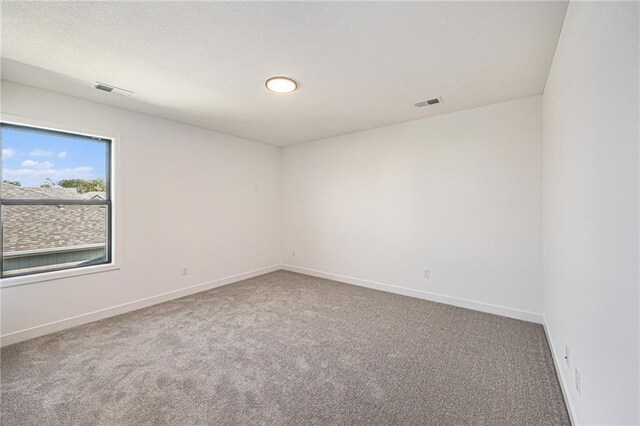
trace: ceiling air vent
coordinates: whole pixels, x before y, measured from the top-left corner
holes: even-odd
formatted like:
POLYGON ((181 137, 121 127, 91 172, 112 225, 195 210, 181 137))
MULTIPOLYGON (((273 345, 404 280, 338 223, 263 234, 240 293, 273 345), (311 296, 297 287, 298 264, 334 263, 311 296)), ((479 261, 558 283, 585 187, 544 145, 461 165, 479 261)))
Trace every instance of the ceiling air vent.
POLYGON ((418 102, 414 104, 414 106, 419 108, 424 107, 429 105, 433 105, 437 104, 442 103, 444 102, 442 98, 440 97, 436 97, 434 98, 418 102))
POLYGON ((133 93, 134 92, 124 89, 120 88, 107 84, 99 82, 94 82, 94 87, 95 89, 103 91, 116 94, 123 96, 130 97, 133 93))
POLYGON ((100 83, 96 83, 95 86, 96 89, 104 91, 109 92, 113 91, 113 87, 107 86, 100 83))

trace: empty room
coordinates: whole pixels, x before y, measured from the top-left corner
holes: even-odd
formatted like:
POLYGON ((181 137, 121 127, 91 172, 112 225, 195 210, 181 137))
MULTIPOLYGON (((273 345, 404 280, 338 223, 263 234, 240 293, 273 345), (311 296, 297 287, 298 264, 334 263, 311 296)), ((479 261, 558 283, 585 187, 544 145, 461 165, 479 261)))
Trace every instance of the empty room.
POLYGON ((0 197, 0 425, 640 425, 640 1, 429 1, 419 2, 13 1, 0 1, 0 143, 2 150, 0 197))

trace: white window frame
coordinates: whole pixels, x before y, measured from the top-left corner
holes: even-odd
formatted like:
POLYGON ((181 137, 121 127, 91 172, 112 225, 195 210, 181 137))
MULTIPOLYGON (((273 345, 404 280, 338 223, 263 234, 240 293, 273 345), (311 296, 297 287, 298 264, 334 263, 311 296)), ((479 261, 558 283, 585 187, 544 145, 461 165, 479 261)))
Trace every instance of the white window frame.
POLYGON ((121 269, 123 264, 122 241, 123 232, 121 195, 120 144, 120 135, 107 136, 108 132, 98 133, 74 126, 49 122, 32 118, 0 113, 0 122, 13 125, 22 126, 57 132, 69 133, 83 136, 106 139, 110 139, 110 189, 111 209, 112 213, 110 218, 111 234, 111 262, 103 264, 78 268, 45 272, 35 274, 12 277, 0 278, 0 288, 57 280, 91 274, 107 272, 121 269))

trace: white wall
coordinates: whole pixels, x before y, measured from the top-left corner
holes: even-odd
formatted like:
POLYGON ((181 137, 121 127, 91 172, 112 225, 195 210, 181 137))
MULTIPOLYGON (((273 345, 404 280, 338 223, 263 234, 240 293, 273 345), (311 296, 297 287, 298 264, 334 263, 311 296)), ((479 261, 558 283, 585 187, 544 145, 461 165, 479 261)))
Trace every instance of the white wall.
POLYGON ((335 278, 380 288, 382 283, 405 288, 404 293, 535 320, 542 311, 541 134, 541 96, 518 100, 283 148, 283 262, 304 273, 313 270, 331 274, 335 278), (431 268, 431 279, 422 278, 424 267, 431 268), (438 299, 433 293, 447 296, 438 299))
MULTIPOLYGON (((2 81, 2 112, 72 126, 109 136, 120 135, 122 167, 120 171, 124 234, 121 243, 125 261, 121 270, 1 289, 2 335, 8 334, 211 281, 280 264, 280 152, 278 148, 146 115, 2 81), (189 265, 190 275, 181 277, 181 265, 189 265)), ((3 338, 3 344, 83 321, 77 320, 3 338)), ((100 315, 114 314, 115 310, 100 315)))
POLYGON ((569 7, 544 96, 543 108, 544 242, 544 317, 575 419, 580 424, 636 424, 640 423, 639 374, 639 277, 638 272, 639 246, 639 141, 638 30, 639 8, 637 2, 571 2, 569 7), (575 390, 574 367, 580 369, 582 381, 581 397, 575 390), (571 348, 571 368, 564 363, 565 344, 571 348))

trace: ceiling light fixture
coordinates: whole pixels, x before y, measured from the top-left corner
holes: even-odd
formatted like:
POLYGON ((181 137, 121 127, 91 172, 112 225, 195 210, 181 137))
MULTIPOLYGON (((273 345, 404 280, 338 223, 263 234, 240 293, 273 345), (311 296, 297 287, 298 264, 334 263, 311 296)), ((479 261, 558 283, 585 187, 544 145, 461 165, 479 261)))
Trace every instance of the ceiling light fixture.
POLYGON ((297 90, 298 85, 293 79, 286 77, 279 76, 267 79, 265 83, 266 88, 273 92, 282 94, 291 93, 297 90))

